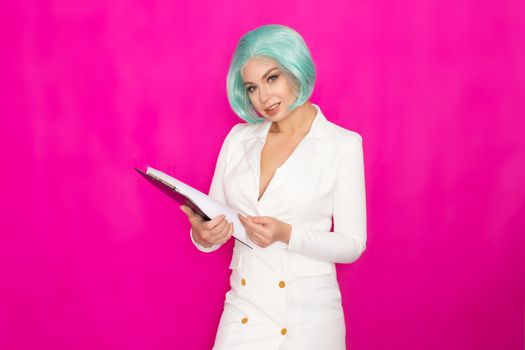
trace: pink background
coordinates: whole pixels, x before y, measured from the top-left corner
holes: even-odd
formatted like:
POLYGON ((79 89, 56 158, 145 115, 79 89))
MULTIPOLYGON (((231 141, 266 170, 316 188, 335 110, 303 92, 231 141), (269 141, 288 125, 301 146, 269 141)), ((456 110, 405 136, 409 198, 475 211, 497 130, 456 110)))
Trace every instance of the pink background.
POLYGON ((239 121, 228 107, 224 80, 234 46, 243 33, 265 23, 283 23, 298 29, 309 45, 318 68, 318 80, 312 101, 320 105, 328 119, 362 134, 364 140, 369 224, 368 249, 357 263, 338 267, 347 323, 347 340, 351 349, 524 349, 525 307, 525 139, 525 6, 523 1, 299 1, 233 2, 116 1, 4 1, 0 17, 2 28, 0 162, 1 166, 0 315, 0 349, 211 349, 227 286, 232 242, 213 254, 201 254, 190 244, 188 224, 176 205, 134 173, 133 166, 154 165, 207 192, 220 146, 228 130, 239 121))

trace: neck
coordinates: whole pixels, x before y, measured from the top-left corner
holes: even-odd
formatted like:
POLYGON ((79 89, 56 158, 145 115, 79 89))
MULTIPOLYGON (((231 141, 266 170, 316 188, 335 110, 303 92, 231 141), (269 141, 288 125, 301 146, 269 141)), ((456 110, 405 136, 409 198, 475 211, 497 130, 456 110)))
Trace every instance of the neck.
POLYGON ((280 133, 291 136, 296 135, 304 135, 308 133, 310 128, 317 113, 317 111, 313 105, 308 101, 295 109, 290 116, 281 121, 273 122, 270 130, 271 132, 280 133))

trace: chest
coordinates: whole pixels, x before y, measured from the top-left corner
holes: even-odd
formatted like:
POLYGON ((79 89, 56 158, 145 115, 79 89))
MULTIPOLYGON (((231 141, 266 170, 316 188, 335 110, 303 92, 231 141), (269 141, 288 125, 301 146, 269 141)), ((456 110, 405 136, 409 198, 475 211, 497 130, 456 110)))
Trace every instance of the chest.
POLYGON ((259 194, 258 199, 260 199, 274 176, 277 169, 282 166, 295 150, 303 138, 289 138, 275 134, 269 133, 264 146, 261 152, 260 167, 260 171, 259 194))
POLYGON ((329 140, 307 138, 295 143, 275 143, 271 141, 265 143, 255 138, 249 138, 230 150, 230 156, 224 170, 224 176, 222 181, 225 197, 225 203, 240 212, 255 216, 260 215, 272 216, 286 222, 298 222, 306 218, 318 221, 319 215, 328 217, 331 213, 333 191, 336 183, 337 173, 338 154, 329 140), (316 216, 311 215, 312 211, 316 211, 316 216))

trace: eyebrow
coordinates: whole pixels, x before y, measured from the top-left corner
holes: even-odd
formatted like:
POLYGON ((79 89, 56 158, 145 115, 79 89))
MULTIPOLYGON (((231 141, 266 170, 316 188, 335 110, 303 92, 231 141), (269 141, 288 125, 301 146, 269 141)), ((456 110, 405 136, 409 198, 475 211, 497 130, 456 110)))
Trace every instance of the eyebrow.
MULTIPOLYGON (((270 73, 274 70, 278 69, 278 67, 272 67, 274 68, 270 68, 262 77, 262 79, 265 79, 269 74, 270 73)), ((254 83, 248 82, 244 82, 244 84, 242 85, 252 84, 254 83)))

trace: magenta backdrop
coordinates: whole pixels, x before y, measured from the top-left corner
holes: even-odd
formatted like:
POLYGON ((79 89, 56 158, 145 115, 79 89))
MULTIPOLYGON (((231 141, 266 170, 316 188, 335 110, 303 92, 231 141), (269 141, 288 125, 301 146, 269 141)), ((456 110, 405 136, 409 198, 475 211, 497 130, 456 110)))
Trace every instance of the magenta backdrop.
POLYGON ((525 242, 525 120, 525 6, 523 1, 311 1, 221 2, 125 1, 61 1, 4 2, 1 16, 2 40, 1 146, 0 349, 211 349, 226 292, 232 243, 209 255, 198 252, 190 242, 187 223, 176 205, 134 173, 133 166, 155 165, 207 192, 220 146, 228 130, 239 121, 229 108, 225 91, 225 76, 233 48, 243 32, 265 23, 282 23, 296 28, 308 42, 319 71, 313 102, 320 105, 328 119, 362 134, 364 140, 369 226, 368 248, 359 262, 338 268, 347 322, 347 340, 351 349, 524 349, 525 242))

